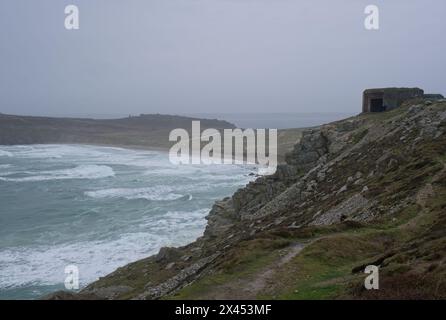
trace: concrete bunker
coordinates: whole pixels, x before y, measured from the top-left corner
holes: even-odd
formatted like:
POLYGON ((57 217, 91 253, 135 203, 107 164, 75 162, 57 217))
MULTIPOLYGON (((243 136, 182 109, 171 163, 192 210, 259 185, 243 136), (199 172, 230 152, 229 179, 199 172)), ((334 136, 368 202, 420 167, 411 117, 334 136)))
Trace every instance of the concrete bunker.
POLYGON ((368 89, 364 91, 363 96, 363 112, 381 112, 391 110, 400 106, 405 101, 416 98, 424 98, 424 90, 417 88, 380 88, 378 89, 368 89))

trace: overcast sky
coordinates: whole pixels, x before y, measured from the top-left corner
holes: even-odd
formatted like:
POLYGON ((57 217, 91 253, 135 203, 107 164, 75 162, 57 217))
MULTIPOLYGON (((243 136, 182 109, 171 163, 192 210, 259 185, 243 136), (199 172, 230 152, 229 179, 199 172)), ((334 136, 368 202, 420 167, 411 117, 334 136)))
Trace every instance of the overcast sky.
POLYGON ((364 88, 391 86, 419 86, 430 92, 446 93, 446 1, 438 0, 142 0, 0 0, 0 113, 43 115, 171 113, 276 112, 355 112, 361 110, 361 94, 364 88), (364 27, 364 9, 370 3, 380 7, 381 27, 380 31, 367 31, 364 27), (80 9, 80 30, 69 31, 64 28, 64 7, 75 3, 80 9))

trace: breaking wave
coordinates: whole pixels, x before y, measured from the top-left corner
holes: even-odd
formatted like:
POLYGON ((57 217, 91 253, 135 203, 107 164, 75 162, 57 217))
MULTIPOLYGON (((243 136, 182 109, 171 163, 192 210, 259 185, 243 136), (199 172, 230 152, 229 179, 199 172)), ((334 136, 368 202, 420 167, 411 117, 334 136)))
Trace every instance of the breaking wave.
POLYGON ((25 145, 21 146, 0 146, 0 240, 0 298, 36 298, 62 288, 66 276, 64 269, 66 265, 74 264, 79 267, 81 287, 121 266, 155 253, 163 246, 182 246, 202 235, 206 225, 206 217, 215 201, 229 195, 253 179, 251 167, 225 165, 221 166, 176 166, 170 163, 167 153, 152 151, 77 145, 25 145))
POLYGON ((29 175, 24 177, 16 177, 4 176, 0 177, 0 180, 6 181, 17 182, 45 181, 50 180, 78 179, 98 179, 102 178, 111 177, 115 175, 114 171, 111 167, 102 165, 81 165, 74 168, 49 171, 31 172, 27 171, 23 173, 29 175))
POLYGON ((157 186, 159 187, 135 188, 115 188, 84 192, 87 196, 98 199, 109 198, 123 198, 129 200, 140 199, 144 199, 154 201, 162 201, 175 200, 186 197, 184 195, 172 192, 173 188, 165 186, 157 186))

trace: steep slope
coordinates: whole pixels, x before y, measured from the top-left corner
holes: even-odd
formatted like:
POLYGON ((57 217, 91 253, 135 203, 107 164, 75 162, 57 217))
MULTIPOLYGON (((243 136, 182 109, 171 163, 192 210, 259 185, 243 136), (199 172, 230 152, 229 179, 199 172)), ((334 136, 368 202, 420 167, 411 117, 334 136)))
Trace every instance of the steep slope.
POLYGON ((181 248, 162 248, 157 255, 128 265, 88 286, 78 294, 56 293, 49 298, 151 299, 256 298, 296 299, 303 298, 446 298, 446 168, 446 101, 440 101, 433 104, 423 100, 415 100, 387 113, 365 114, 305 131, 300 141, 274 175, 259 178, 231 196, 216 203, 208 216, 208 224, 203 236, 193 243, 181 248), (368 291, 363 289, 364 267, 369 264, 380 265, 380 290, 368 291))

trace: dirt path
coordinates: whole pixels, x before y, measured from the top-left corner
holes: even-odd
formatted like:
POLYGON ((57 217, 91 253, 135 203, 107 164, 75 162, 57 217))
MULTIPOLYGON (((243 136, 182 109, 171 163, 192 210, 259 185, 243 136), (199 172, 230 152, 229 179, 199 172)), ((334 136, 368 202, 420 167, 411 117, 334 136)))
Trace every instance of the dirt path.
POLYGON ((268 287, 272 283, 274 274, 277 270, 279 268, 289 262, 302 251, 302 249, 309 244, 296 243, 283 250, 287 251, 281 256, 279 260, 267 266, 246 279, 237 279, 216 287, 213 293, 207 295, 207 298, 212 299, 256 299, 257 295, 264 289, 268 287))

